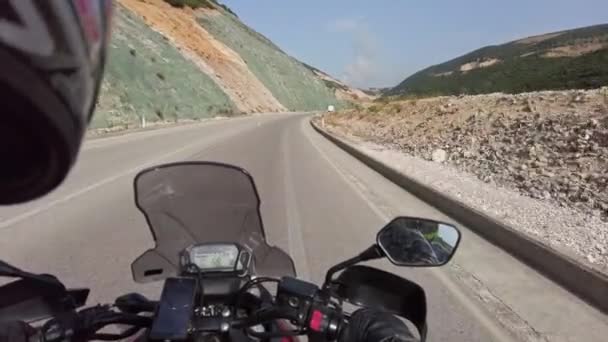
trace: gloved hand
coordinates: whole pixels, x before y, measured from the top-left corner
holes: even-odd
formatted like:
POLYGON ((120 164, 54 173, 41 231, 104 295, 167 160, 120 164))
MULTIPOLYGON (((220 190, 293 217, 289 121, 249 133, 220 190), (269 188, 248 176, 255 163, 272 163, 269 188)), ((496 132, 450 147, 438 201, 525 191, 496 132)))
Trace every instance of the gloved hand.
POLYGON ((396 317, 389 313, 366 308, 358 310, 351 316, 348 326, 342 331, 339 340, 341 342, 415 342, 419 341, 410 332, 406 325, 396 317))
POLYGON ((28 342, 33 335, 34 337, 36 330, 26 323, 21 321, 12 321, 10 322, 0 322, 0 342, 28 342))

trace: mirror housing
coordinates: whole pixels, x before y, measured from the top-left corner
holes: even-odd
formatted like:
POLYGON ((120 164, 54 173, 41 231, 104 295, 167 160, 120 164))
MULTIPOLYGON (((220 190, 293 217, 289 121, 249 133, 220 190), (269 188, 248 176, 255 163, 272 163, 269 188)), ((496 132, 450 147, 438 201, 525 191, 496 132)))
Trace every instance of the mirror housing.
POLYGON ((385 226, 377 235, 377 244, 384 253, 387 258, 394 264, 399 266, 422 267, 430 267, 441 266, 449 262, 456 250, 460 241, 461 235, 458 229, 454 226, 447 223, 426 219, 410 217, 397 217, 385 226))

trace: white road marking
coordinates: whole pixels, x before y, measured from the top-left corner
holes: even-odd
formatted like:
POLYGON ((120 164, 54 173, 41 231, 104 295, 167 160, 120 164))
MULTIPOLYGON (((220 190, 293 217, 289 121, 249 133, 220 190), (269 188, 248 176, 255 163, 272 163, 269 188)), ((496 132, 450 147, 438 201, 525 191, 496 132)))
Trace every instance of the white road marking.
MULTIPOLYGON (((198 142, 188 145, 154 159, 135 167, 123 171, 119 173, 101 180, 61 198, 47 203, 39 207, 30 210, 11 218, 0 222, 0 229, 3 229, 48 210, 59 204, 72 200, 104 185, 108 184, 128 175, 135 173, 147 167, 150 167, 161 162, 166 159, 202 144, 199 140, 198 142)), ((211 145, 198 150, 203 151, 211 147, 211 145)))
MULTIPOLYGON (((135 167, 123 171, 119 173, 101 180, 77 191, 71 193, 63 197, 49 202, 8 219, 0 221, 0 229, 3 229, 46 211, 58 205, 66 202, 83 195, 104 185, 108 184, 128 175, 132 174, 144 168, 152 166, 159 163, 168 158, 200 145, 200 141, 190 144, 135 167)), ((92 142, 102 141, 101 146, 93 146, 85 147, 84 151, 131 141, 138 140, 153 136, 173 133, 178 132, 184 129, 194 129, 209 125, 209 124, 226 122, 228 120, 217 120, 191 126, 172 128, 165 130, 160 129, 151 134, 147 134, 134 138, 127 135, 96 140, 92 142)), ((230 119, 231 122, 244 120, 251 117, 240 117, 238 118, 230 119)), ((198 150, 201 152, 211 147, 211 145, 198 150)), ((271 114, 265 114, 259 116, 263 118, 266 115, 271 118, 271 114)))
POLYGON ((298 210, 298 203, 296 198, 291 174, 292 172, 290 157, 287 150, 289 141, 287 134, 287 130, 284 130, 282 137, 282 155, 284 163, 284 186, 286 198, 286 209, 289 252, 295 258, 297 275, 306 280, 311 280, 310 275, 310 269, 308 263, 308 259, 305 251, 301 227, 300 223, 301 221, 298 210))
MULTIPOLYGON (((489 317, 491 316, 478 305, 472 301, 458 285, 443 272, 439 269, 430 267, 429 272, 439 280, 450 292, 475 318, 483 326, 487 329, 489 333, 495 337, 494 341, 512 341, 513 339, 500 325, 489 317)), ((364 193, 349 180, 349 175, 333 162, 327 154, 314 141, 309 132, 313 131, 311 129, 307 119, 302 121, 301 129, 303 133, 308 139, 313 146, 334 170, 341 176, 344 181, 368 206, 378 217, 387 222, 392 219, 380 209, 371 201, 366 197, 364 193)))

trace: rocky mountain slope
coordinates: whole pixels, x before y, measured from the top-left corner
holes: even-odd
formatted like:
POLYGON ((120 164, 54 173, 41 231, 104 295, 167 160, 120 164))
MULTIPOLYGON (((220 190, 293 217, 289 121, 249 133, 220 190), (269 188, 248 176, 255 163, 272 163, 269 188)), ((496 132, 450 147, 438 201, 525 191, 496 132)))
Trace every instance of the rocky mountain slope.
POLYGON ((319 75, 304 64, 288 55, 265 37, 243 24, 230 9, 214 1, 203 1, 205 5, 194 9, 173 0, 118 0, 111 48, 103 90, 92 128, 115 127, 127 128, 139 125, 143 117, 148 122, 160 122, 261 112, 324 110, 329 105, 340 107, 355 99, 343 94, 359 92, 343 84, 338 89, 327 82, 327 75, 319 75))
POLYGON ((324 115, 321 122, 326 129, 361 142, 375 153, 394 153, 388 161, 402 166, 406 159, 409 174, 416 175, 421 182, 430 182, 441 191, 456 197, 475 208, 507 222, 523 232, 542 242, 600 266, 604 272, 608 272, 608 144, 608 87, 591 90, 546 91, 512 95, 501 93, 465 96, 448 96, 370 104, 366 106, 324 115))
POLYGON ((414 155, 441 163, 449 163, 461 170, 475 175, 481 180, 514 189, 527 196, 573 208, 608 221, 608 88, 592 90, 552 91, 511 95, 500 93, 485 95, 434 98, 393 102, 385 105, 377 104, 362 110, 350 110, 325 116, 325 123, 346 133, 414 155))
POLYGON ((384 95, 391 96, 428 96, 489 93, 494 92, 514 93, 555 89, 584 89, 601 87, 608 84, 608 24, 605 24, 535 36, 495 46, 487 46, 447 62, 427 68, 409 77, 384 95))

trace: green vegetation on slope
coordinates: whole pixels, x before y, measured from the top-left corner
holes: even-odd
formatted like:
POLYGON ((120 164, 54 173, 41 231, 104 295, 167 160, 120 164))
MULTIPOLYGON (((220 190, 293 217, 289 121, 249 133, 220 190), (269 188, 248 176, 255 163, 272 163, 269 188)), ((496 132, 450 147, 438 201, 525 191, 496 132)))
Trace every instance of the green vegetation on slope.
POLYGON ((293 111, 306 110, 318 110, 325 109, 329 104, 341 106, 336 98, 334 90, 330 88, 311 71, 300 62, 289 56, 282 51, 268 39, 247 27, 236 18, 225 15, 202 15, 199 19, 200 24, 216 38, 238 53, 248 65, 253 74, 263 83, 284 106, 293 111))
POLYGON ((541 90, 583 88, 595 88, 608 84, 608 25, 598 25, 589 27, 550 34, 544 39, 516 41, 501 45, 485 47, 445 63, 430 67, 413 75, 384 95, 424 96, 487 93, 500 92, 514 93, 541 90), (594 44, 604 47, 593 51, 561 57, 547 57, 546 54, 557 48, 567 46, 582 49, 594 44), (464 72, 460 69, 467 63, 480 63, 494 60, 495 64, 488 66, 475 68, 464 72))
POLYGON ((141 20, 119 5, 116 12, 113 39, 111 45, 102 94, 91 128, 137 125, 143 115, 148 122, 155 121, 172 121, 182 119, 196 119, 221 115, 230 115, 235 109, 233 103, 217 85, 193 63, 182 56, 179 51, 162 36, 145 25, 141 20))

